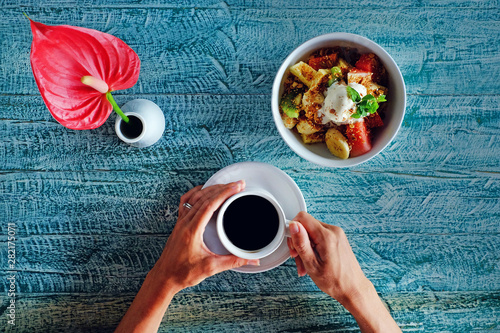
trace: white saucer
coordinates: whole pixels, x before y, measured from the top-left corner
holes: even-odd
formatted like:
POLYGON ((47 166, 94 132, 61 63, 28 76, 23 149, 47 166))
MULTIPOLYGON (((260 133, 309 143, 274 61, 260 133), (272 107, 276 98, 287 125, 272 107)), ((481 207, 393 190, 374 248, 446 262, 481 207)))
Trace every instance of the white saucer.
MULTIPOLYGON (((273 195, 282 207, 287 219, 292 219, 301 211, 306 211, 306 203, 300 190, 292 178, 281 170, 269 164, 258 162, 241 162, 226 167, 220 170, 216 173, 207 181, 203 187, 219 184, 224 184, 244 179, 247 187, 261 188, 267 191, 273 195)), ((260 266, 244 266, 232 270, 244 273, 257 273, 267 271, 280 265, 286 261, 290 256, 288 248, 285 240, 274 253, 260 260, 260 266)), ((204 242, 211 251, 217 254, 230 254, 222 245, 217 235, 216 226, 216 217, 218 212, 216 212, 207 225, 204 235, 204 242)))

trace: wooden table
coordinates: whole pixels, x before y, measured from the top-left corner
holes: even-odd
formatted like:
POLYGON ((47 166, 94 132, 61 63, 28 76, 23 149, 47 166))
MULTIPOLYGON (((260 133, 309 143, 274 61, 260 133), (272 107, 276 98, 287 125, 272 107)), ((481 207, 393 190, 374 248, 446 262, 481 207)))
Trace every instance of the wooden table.
MULTIPOLYGON (((499 1, 346 1, 181 1, 169 5, 160 0, 38 1, 0 0, 0 188, 2 301, 0 326, 10 332, 112 332, 125 312, 150 268, 154 265, 175 223, 180 195, 226 166, 241 161, 261 161, 278 167, 292 177, 304 193, 309 212, 319 219, 343 227, 363 268, 403 331, 436 332, 500 331, 500 285, 499 244, 500 194, 499 1), (271 118, 270 93, 275 73, 287 54, 301 43, 317 35, 339 31, 356 33, 370 38, 386 49, 399 65, 407 85, 408 103, 403 124, 394 141, 378 156, 360 166, 344 169, 323 168, 299 158, 281 139, 271 118), (164 137, 151 148, 137 149, 122 143, 114 133, 114 115, 100 128, 88 131, 67 130, 50 116, 36 86, 29 63, 31 32, 23 11, 36 21, 52 25, 66 24, 102 30, 121 38, 136 51, 142 62, 140 79, 133 88, 116 93, 119 105, 138 97, 156 102, 167 116, 164 137), (8 236, 15 232, 15 266, 8 267, 8 236), (10 300, 15 299, 15 328, 8 323, 10 300), (10 297, 11 275, 15 276, 16 297, 10 297)), ((358 330, 355 321, 339 304, 321 292, 308 277, 298 279, 292 259, 268 272, 251 275, 227 271, 175 296, 159 331, 172 332, 332 332, 358 330)))

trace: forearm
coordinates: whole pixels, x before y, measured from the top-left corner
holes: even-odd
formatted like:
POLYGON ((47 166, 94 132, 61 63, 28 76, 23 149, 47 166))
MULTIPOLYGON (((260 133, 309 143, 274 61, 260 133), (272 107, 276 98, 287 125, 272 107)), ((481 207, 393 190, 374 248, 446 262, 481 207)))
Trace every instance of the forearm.
POLYGON ((154 267, 148 274, 130 307, 121 321, 115 332, 117 333, 126 332, 156 332, 169 305, 173 297, 180 289, 169 283, 169 281, 158 275, 154 267))
POLYGON ((373 285, 370 281, 366 280, 366 282, 360 290, 346 298, 342 303, 346 308, 354 317, 363 333, 374 332, 385 332, 389 333, 396 332, 402 332, 379 297, 373 285))

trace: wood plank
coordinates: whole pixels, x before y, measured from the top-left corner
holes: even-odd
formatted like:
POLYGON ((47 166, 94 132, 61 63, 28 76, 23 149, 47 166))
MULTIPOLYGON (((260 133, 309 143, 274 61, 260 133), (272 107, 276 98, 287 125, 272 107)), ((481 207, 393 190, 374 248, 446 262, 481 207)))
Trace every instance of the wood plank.
MULTIPOLYGON (((349 240, 362 268, 379 292, 416 292, 424 290, 441 291, 497 291, 500 287, 500 269, 498 265, 499 235, 447 234, 399 234, 389 233, 368 235, 348 234, 349 240)), ((137 291, 147 274, 161 254, 168 235, 131 235, 107 234, 103 235, 51 235, 20 237, 16 240, 16 263, 19 291, 23 293, 86 293, 99 292, 108 293, 137 291)), ((225 272, 208 279, 198 286, 191 288, 197 292, 302 292, 319 290, 309 278, 298 278, 294 262, 290 260, 274 270, 257 274, 244 274, 233 272, 225 272)), ((1 255, 0 262, 5 268, 7 255, 1 255)), ((6 291, 8 281, 3 277, 2 282, 6 291)), ((3 244, 6 239, 1 237, 3 244)))
MULTIPOLYGON (((383 46, 391 54, 402 70, 409 94, 498 94, 498 86, 492 83, 499 74, 498 44, 496 38, 499 33, 497 10, 490 9, 451 10, 445 7, 388 8, 383 10, 363 6, 363 11, 350 8, 288 9, 285 14, 281 8, 253 9, 222 6, 211 8, 170 8, 142 7, 133 8, 65 7, 59 5, 55 8, 38 6, 27 8, 32 18, 51 25, 66 24, 88 27, 113 34, 122 39, 134 49, 142 60, 141 75, 135 87, 126 91, 130 94, 146 93, 151 94, 171 93, 182 94, 204 93, 223 94, 231 93, 244 94, 269 93, 275 74, 284 58, 297 46, 316 35, 338 31, 352 32, 368 37, 383 46), (167 32, 158 35, 158 29, 167 32), (332 17, 343 17, 333 21, 332 17), (287 29, 291 33, 283 34, 287 29)), ((0 85, 0 94, 32 94, 38 91, 29 67, 29 47, 32 39, 27 20, 17 8, 6 7, 0 33, 0 38, 11 51, 0 54, 0 76, 6 78, 0 85), (15 49, 9 45, 20 45, 15 49)))
MULTIPOLYGON (((56 0, 43 0, 43 8, 49 8, 53 7, 58 8, 62 6, 78 6, 84 8, 147 8, 151 7, 158 8, 177 9, 196 8, 224 8, 226 7, 239 9, 242 8, 264 8, 299 9, 304 8, 321 9, 344 8, 356 8, 357 5, 348 0, 338 0, 333 3, 328 0, 299 0, 291 2, 284 0, 261 1, 235 0, 231 0, 222 2, 218 0, 187 0, 164 3, 156 0, 128 0, 94 1, 56 0)), ((424 0, 417 2, 410 0, 390 0, 382 2, 374 0, 364 0, 363 5, 370 8, 392 8, 396 7, 405 8, 430 8, 435 7, 478 8, 488 8, 493 9, 499 7, 499 0, 480 1, 482 0, 424 0)), ((34 7, 39 8, 42 4, 39 0, 27 0, 23 2, 23 7, 34 7)), ((17 0, 1 0, 0 6, 7 8, 10 7, 19 6, 17 0)))
MULTIPOLYGON (((498 1, 456 0, 388 1, 368 0, 354 4, 349 0, 329 1, 182 0, 171 4, 155 0, 76 1, 72 0, 0 0, 3 17, 0 26, 0 176, 0 244, 6 244, 7 222, 16 224, 17 314, 16 331, 112 332, 157 258, 174 226, 180 194, 205 181, 217 170, 234 162, 254 160, 270 163, 286 171, 302 189, 311 214, 326 222, 343 226, 359 261, 404 331, 431 332, 500 331, 500 268, 498 264, 500 205, 499 86, 498 1), (367 36, 386 48, 400 66, 407 84, 408 106, 403 126, 393 143, 381 154, 365 164, 349 169, 326 169, 300 159, 281 141, 272 121, 269 100, 273 78, 281 62, 292 49, 312 36, 335 31, 347 31, 367 36), (134 149, 120 142, 114 133, 112 118, 98 130, 77 132, 65 129, 52 119, 41 99, 29 67, 30 30, 22 11, 44 23, 84 26, 115 34, 133 47, 142 59, 141 77, 134 88, 116 94, 119 105, 136 97, 151 99, 161 106, 167 117, 167 130, 158 144, 148 149, 134 149)), ((294 262, 290 260, 270 272, 252 275, 225 272, 177 295, 159 331, 180 332, 293 331, 333 332, 358 331, 355 321, 338 303, 319 291, 310 278, 297 278, 294 262)), ((1 271, 0 327, 7 327, 7 272, 1 271)), ((0 246, 0 266, 7 267, 6 246, 0 246)))
MULTIPOLYGON (((268 332, 275 331, 298 332, 310 331, 319 332, 334 332, 357 331, 358 327, 351 315, 336 302, 323 293, 306 293, 302 294, 290 293, 257 294, 231 293, 187 293, 183 292, 175 296, 158 332, 268 332)), ((416 331, 425 332, 496 331, 500 325, 498 313, 500 294, 496 292, 474 292, 460 293, 438 292, 419 292, 415 293, 382 294, 381 296, 393 316, 404 332, 416 331)), ((90 331, 113 332, 135 295, 86 294, 52 295, 25 294, 18 298, 16 304, 16 329, 20 331, 43 331, 86 332, 90 331)), ((7 327, 6 308, 2 307, 0 325, 7 327)))
MULTIPOLYGON (((114 115, 100 128, 89 131, 75 131, 66 129, 53 120, 39 96, 0 96, 0 158, 0 170, 7 171, 22 170, 39 171, 66 170, 70 171, 115 170, 146 171, 217 170, 234 162, 254 160, 270 163, 284 169, 305 170, 328 170, 305 161, 292 152, 279 136, 272 119, 268 95, 165 95, 159 96, 136 95, 116 97, 121 105, 134 98, 147 98, 157 103, 163 110, 166 116, 166 128, 163 138, 154 146, 144 149, 136 149, 122 143, 114 132, 114 115), (251 116, 252 121, 240 121, 251 116)), ((498 137, 498 123, 500 119, 500 109, 497 96, 409 96, 407 110, 403 125, 393 142, 378 156, 367 162, 348 170, 406 173, 425 175, 448 174, 467 174, 478 172, 500 172, 500 147, 498 137)))
MULTIPOLYGON (((4 223, 0 228, 5 236, 7 223, 17 223, 18 236, 45 235, 93 235, 97 232, 101 234, 169 234, 176 220, 179 198, 191 188, 204 183, 216 170, 206 169, 195 171, 130 172, 126 171, 71 172, 9 172, 0 174, 0 208, 4 223)), ((349 233, 367 234, 392 232, 405 233, 443 234, 462 233, 485 234, 498 233, 500 180, 497 174, 473 173, 462 175, 444 175, 422 176, 393 173, 363 172, 345 170, 304 172, 293 169, 284 169, 296 182, 303 192, 309 212, 317 218, 326 222, 340 225, 349 233)))

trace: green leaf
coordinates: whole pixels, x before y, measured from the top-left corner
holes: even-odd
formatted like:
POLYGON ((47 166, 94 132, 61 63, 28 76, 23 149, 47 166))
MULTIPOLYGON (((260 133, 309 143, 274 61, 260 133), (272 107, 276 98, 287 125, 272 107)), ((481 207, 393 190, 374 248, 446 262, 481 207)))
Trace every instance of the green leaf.
POLYGON ((348 97, 352 99, 356 104, 357 108, 355 113, 350 116, 353 118, 359 118, 367 116, 374 113, 378 110, 380 102, 386 102, 386 96, 382 94, 376 98, 373 95, 369 94, 365 96, 361 99, 358 93, 351 87, 347 86, 348 97), (357 98, 356 95, 353 99, 353 91, 357 94, 357 98))
MULTIPOLYGON (((369 94, 365 96, 364 96, 361 101, 360 104, 364 103, 367 104, 377 103, 377 100, 373 95, 369 94)), ((378 103, 377 106, 378 108, 378 103)))
POLYGON ((350 117, 357 118, 364 117, 370 114, 372 114, 376 112, 379 107, 379 103, 378 105, 377 100, 373 95, 369 94, 365 96, 361 99, 361 101, 357 104, 357 108, 356 113, 355 113, 350 117))
POLYGON ((351 87, 346 85, 347 95, 353 102, 357 103, 361 101, 361 97, 357 91, 351 87))
POLYGON ((379 106, 376 99, 373 95, 369 94, 369 95, 364 96, 362 100, 359 104, 358 107, 360 107, 365 111, 368 113, 375 113, 379 106))

